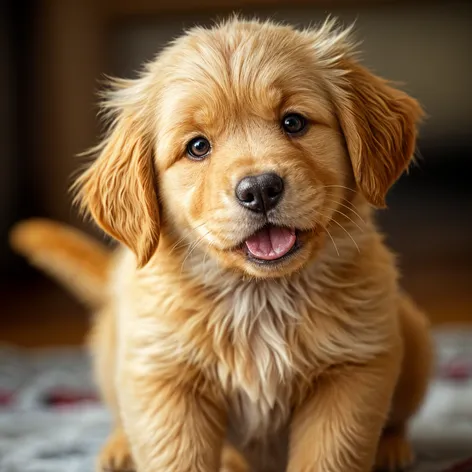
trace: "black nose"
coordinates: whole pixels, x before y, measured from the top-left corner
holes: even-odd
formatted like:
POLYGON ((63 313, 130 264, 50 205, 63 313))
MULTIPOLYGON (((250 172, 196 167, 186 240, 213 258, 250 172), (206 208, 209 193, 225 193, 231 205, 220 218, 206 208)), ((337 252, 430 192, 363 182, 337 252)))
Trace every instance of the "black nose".
POLYGON ((242 179, 237 185, 235 193, 240 204, 246 208, 255 212, 265 213, 275 207, 280 200, 284 190, 284 183, 281 177, 274 173, 266 173, 255 176, 249 176, 242 179))

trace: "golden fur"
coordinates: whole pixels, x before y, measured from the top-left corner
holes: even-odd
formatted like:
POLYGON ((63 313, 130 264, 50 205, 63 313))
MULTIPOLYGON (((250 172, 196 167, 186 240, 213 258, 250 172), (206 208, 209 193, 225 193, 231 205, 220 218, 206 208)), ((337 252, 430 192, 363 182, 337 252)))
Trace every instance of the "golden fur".
MULTIPOLYGON (((133 464, 139 472, 283 471, 296 472, 369 472, 374 464, 394 471, 413 460, 407 439, 407 420, 417 409, 425 392, 432 358, 426 318, 399 289, 395 260, 374 226, 371 208, 385 206, 385 194, 411 161, 415 146, 416 126, 423 113, 417 102, 358 64, 349 30, 339 30, 331 20, 318 29, 298 31, 288 26, 234 19, 210 29, 195 28, 169 46, 136 80, 117 81, 106 97, 106 109, 112 122, 109 135, 97 149, 98 158, 76 182, 79 203, 107 233, 124 244, 114 257, 104 304, 100 308, 91 337, 98 382, 115 417, 116 428, 99 459, 99 470, 123 471, 133 464), (250 263, 239 245, 260 227, 262 216, 253 215, 235 202, 234 187, 242 177, 268 171, 277 172, 286 182, 284 197, 268 221, 298 230, 301 247, 294 255, 270 267, 250 263), (305 134, 291 139, 281 132, 279 122, 288 111, 305 114, 310 124, 305 134), (185 157, 186 142, 201 134, 212 142, 211 156, 198 162, 185 157)), ((36 231, 25 223, 16 233, 36 231)), ((62 264, 78 264, 71 255, 62 264)))

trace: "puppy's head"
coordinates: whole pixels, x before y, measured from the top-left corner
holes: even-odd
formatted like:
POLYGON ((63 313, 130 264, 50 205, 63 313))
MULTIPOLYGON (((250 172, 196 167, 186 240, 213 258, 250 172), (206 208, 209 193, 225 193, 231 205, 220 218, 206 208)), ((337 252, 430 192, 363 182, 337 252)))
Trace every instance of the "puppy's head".
POLYGON ((99 158, 78 180, 79 198, 101 227, 136 253, 139 265, 145 265, 157 248, 161 229, 174 241, 182 240, 196 250, 215 258, 223 265, 257 277, 278 277, 297 270, 314 257, 325 242, 325 233, 351 187, 373 206, 383 207, 386 192, 408 165, 415 147, 416 125, 422 111, 416 101, 392 87, 356 62, 347 31, 338 31, 330 21, 319 29, 301 32, 286 26, 234 20, 212 29, 194 29, 163 52, 136 81, 117 82, 106 104, 114 118, 110 133, 99 149, 99 158))

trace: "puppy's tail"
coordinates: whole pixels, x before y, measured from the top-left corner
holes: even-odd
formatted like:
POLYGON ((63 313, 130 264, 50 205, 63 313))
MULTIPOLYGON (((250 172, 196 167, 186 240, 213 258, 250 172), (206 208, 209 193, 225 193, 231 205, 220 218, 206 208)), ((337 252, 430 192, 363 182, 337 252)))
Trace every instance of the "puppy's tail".
POLYGON ((104 303, 109 269, 113 253, 103 245, 79 231, 61 224, 42 219, 32 219, 18 223, 10 233, 10 244, 16 252, 26 257, 31 264, 42 270, 62 284, 82 302, 92 308, 98 308, 104 303))

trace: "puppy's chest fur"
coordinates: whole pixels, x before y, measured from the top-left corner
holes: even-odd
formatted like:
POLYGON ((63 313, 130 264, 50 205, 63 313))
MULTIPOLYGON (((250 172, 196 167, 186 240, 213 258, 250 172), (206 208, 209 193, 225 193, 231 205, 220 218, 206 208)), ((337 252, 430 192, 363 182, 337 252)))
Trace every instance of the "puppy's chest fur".
POLYGON ((227 303, 230 309, 227 315, 226 337, 219 338, 215 344, 218 359, 217 374, 227 396, 230 408, 230 420, 234 430, 243 442, 279 431, 287 421, 290 411, 293 381, 297 370, 290 347, 290 337, 299 318, 291 300, 273 300, 266 287, 255 285, 242 285, 227 303))
POLYGON ((221 326, 225 331, 225 335, 221 336, 215 331, 217 362, 217 374, 227 398, 229 409, 229 439, 243 449, 255 470, 278 470, 273 467, 284 462, 284 452, 286 448, 283 439, 290 416, 292 397, 292 387, 297 370, 290 347, 290 339, 299 320, 295 305, 290 297, 269 290, 265 284, 242 284, 238 285, 235 292, 220 299, 220 308, 227 324, 221 326))
POLYGON ((328 366, 347 361, 364 361, 378 353, 383 339, 382 329, 377 329, 379 307, 377 296, 369 299, 364 287, 351 283, 349 287, 344 287, 345 301, 340 296, 340 291, 336 289, 336 300, 329 299, 330 283, 341 283, 337 279, 319 283, 320 274, 309 276, 269 283, 240 282, 220 291, 215 306, 214 317, 213 343, 217 360, 217 375, 229 402, 232 434, 237 434, 238 443, 249 444, 252 440, 267 442, 283 432, 289 421, 293 405, 320 373, 328 366), (358 305, 360 300, 362 307, 362 317, 358 305))

